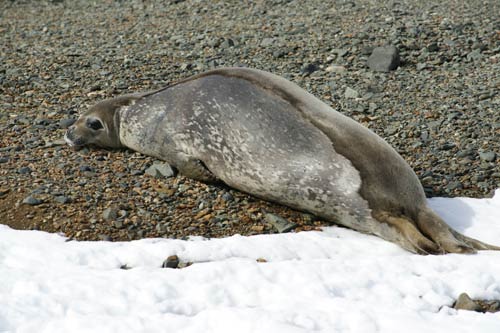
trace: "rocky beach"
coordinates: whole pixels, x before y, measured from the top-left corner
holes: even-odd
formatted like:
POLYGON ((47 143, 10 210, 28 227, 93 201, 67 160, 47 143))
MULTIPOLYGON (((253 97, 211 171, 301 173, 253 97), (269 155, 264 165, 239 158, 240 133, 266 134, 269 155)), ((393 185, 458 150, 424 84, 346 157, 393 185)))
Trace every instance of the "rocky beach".
POLYGON ((128 93, 156 89, 205 70, 225 66, 242 66, 262 69, 282 76, 296 83, 340 112, 351 117, 380 135, 398 151, 417 173, 428 196, 490 197, 500 185, 500 3, 496 1, 295 1, 69 1, 0 1, 0 209, 0 223, 19 229, 33 229, 60 233, 77 240, 128 240, 153 237, 182 238, 189 236, 220 237, 236 234, 246 235, 317 229, 327 223, 310 215, 260 200, 222 185, 207 185, 172 173, 164 163, 128 150, 105 150, 92 147, 76 151, 67 146, 63 138, 66 128, 88 107, 104 99, 128 93), (377 47, 388 46, 399 55, 397 65, 385 71, 369 60, 377 47))

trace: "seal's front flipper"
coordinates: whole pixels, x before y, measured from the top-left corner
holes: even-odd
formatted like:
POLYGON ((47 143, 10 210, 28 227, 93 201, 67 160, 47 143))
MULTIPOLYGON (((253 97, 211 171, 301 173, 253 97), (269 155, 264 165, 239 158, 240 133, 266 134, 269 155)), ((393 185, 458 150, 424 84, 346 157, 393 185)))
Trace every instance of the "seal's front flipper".
POLYGON ((176 163, 176 166, 179 172, 185 176, 196 180, 208 183, 214 183, 220 181, 205 165, 201 160, 195 159, 190 157, 186 157, 180 162, 176 163))

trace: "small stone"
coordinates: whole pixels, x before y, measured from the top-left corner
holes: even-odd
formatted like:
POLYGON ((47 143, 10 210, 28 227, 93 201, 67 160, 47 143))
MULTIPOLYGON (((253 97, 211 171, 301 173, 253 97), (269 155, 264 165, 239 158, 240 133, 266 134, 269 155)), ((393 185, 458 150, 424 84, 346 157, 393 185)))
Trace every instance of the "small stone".
POLYGON ((419 72, 420 71, 428 67, 428 64, 426 63, 417 63, 416 68, 419 72))
POLYGON ((228 192, 225 192, 221 197, 221 199, 225 201, 226 202, 230 202, 234 200, 234 198, 232 194, 228 192))
POLYGON ((274 43, 274 39, 272 38, 263 38, 260 45, 264 47, 266 47, 272 45, 274 43))
POLYGON ((346 72, 346 68, 343 66, 335 65, 331 65, 326 68, 325 69, 326 72, 339 73, 344 73, 346 72))
POLYGON ((170 255, 162 264, 162 268, 178 268, 180 261, 177 255, 170 255))
POLYGON ((456 144, 454 143, 445 143, 438 148, 441 150, 450 150, 456 147, 456 144))
POLYGON ((459 310, 477 311, 481 311, 481 306, 471 299, 466 293, 462 293, 458 298, 453 308, 459 310))
POLYGON ((279 216, 270 213, 266 213, 264 217, 267 223, 271 224, 279 233, 283 233, 287 232, 291 230, 297 226, 298 225, 285 219, 279 216))
POLYGON ((36 198, 35 198, 31 196, 27 196, 23 201, 24 204, 33 205, 31 206, 39 205, 43 203, 43 200, 36 198))
POLYGON ((344 94, 345 98, 349 98, 354 99, 359 98, 359 92, 351 88, 347 87, 344 94))
POLYGON ((491 162, 495 161, 496 157, 496 153, 494 152, 489 151, 487 152, 480 152, 479 155, 480 159, 487 162, 491 162))
POLYGON ((435 43, 432 43, 427 46, 427 50, 430 52, 435 52, 439 51, 440 48, 439 48, 438 44, 434 42, 435 43))
POLYGON ((124 226, 123 222, 119 220, 115 220, 117 221, 113 221, 113 226, 118 229, 122 229, 124 226))
POLYGON ((0 188, 0 198, 2 198, 6 196, 10 191, 10 189, 8 188, 0 188))
POLYGON ((155 163, 145 170, 145 173, 156 178, 160 178, 164 177, 166 178, 173 177, 175 174, 171 166, 167 163, 155 163))
POLYGON ((102 215, 105 220, 113 220, 117 218, 118 214, 118 208, 114 207, 109 207, 103 211, 102 215))
POLYGON ((303 74, 308 75, 316 71, 317 71, 318 67, 316 64, 311 63, 302 67, 301 72, 303 74))
POLYGON ((0 163, 7 163, 9 162, 9 158, 7 157, 0 157, 0 163))
POLYGON ((480 49, 476 49, 467 54, 467 60, 470 61, 477 61, 481 59, 482 57, 481 51, 480 49))
POLYGON ((372 53, 368 59, 368 65, 372 71, 389 72, 390 70, 394 70, 399 66, 400 62, 399 51, 395 46, 389 45, 388 46, 378 47, 374 49, 372 53))
POLYGON ((493 301, 488 304, 488 308, 487 311, 490 312, 499 312, 500 310, 500 301, 493 301))
POLYGON ((59 127, 65 129, 69 127, 75 123, 76 119, 70 118, 66 118, 68 119, 61 119, 59 122, 59 127))
POLYGON ((257 232, 261 232, 264 231, 264 226, 262 225, 254 225, 249 228, 253 231, 257 232))
POLYGON ((18 173, 21 174, 27 174, 31 173, 32 170, 28 167, 22 167, 18 169, 18 173))
POLYGON ((65 196, 58 196, 54 197, 54 200, 59 203, 64 204, 70 203, 71 201, 71 199, 69 197, 65 196))
POLYGON ((92 168, 90 166, 86 165, 83 165, 79 167, 79 170, 82 172, 88 172, 92 171, 92 168))
POLYGON ((457 181, 453 181, 449 183, 448 183, 446 187, 446 189, 450 190, 450 191, 463 188, 463 186, 461 182, 457 181))
POLYGON ((332 51, 331 52, 336 54, 338 58, 344 57, 349 51, 346 49, 332 49, 332 51))

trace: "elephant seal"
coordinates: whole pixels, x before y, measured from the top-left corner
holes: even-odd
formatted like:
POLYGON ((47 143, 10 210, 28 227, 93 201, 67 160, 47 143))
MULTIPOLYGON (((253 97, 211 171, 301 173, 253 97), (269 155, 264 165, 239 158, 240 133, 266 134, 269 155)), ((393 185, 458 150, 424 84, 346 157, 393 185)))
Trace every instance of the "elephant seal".
POLYGON ((206 72, 183 80, 156 91, 123 96, 103 101, 90 108, 67 131, 65 138, 71 147, 89 144, 115 148, 126 147, 168 162, 187 177, 206 182, 221 181, 234 188, 261 198, 314 214, 328 221, 365 233, 376 235, 415 253, 427 254, 454 253, 471 253, 477 250, 499 250, 500 248, 467 237, 453 230, 428 207, 422 186, 413 170, 393 148, 370 130, 336 111, 292 82, 267 72, 245 68, 222 68, 206 72))

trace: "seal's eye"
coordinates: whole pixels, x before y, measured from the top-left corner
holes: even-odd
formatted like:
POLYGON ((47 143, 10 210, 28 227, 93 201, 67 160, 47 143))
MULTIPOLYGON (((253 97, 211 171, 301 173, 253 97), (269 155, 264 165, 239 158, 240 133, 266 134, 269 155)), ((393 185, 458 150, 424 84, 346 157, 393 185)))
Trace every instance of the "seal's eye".
POLYGON ((88 120, 87 118, 86 125, 87 127, 93 130, 98 130, 103 128, 102 122, 97 119, 95 119, 89 118, 88 120))

